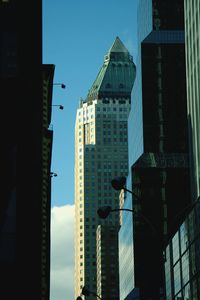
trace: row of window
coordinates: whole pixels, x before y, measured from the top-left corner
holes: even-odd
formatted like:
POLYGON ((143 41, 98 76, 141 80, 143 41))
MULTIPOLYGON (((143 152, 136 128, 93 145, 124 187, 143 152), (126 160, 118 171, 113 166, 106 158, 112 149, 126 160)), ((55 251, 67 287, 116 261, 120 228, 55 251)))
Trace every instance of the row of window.
MULTIPOLYGON (((112 141, 117 145, 119 141, 119 144, 127 143, 128 139, 126 138, 114 138, 116 137, 110 138, 103 138, 103 141, 102 138, 98 137, 97 140, 97 144, 100 145, 102 141, 102 145, 105 144, 111 144, 112 141)), ((94 141, 92 141, 94 138, 95 137, 91 136, 91 141, 89 142, 90 141, 86 142, 86 144, 91 143, 95 144, 94 143, 94 141)), ((83 140, 82 138, 79 138, 79 141, 80 143, 84 141, 83 140)), ((82 159, 82 156, 79 156, 79 159, 82 159)))
MULTIPOLYGON (((108 112, 113 111, 117 112, 115 111, 124 112, 122 111, 126 112, 129 111, 129 108, 125 107, 121 108, 123 107, 97 107, 97 109, 95 109, 99 112, 101 111, 105 112, 108 111, 108 112)), ((85 115, 93 111, 93 108, 91 108, 90 111, 79 111, 78 115, 81 116, 82 114, 85 115)))
MULTIPOLYGON (((111 119, 111 118, 117 116, 112 114, 97 114, 96 116, 97 120, 98 118, 111 119)), ((118 115, 117 115, 119 118, 120 119, 126 119, 128 118, 128 114, 120 114, 118 115)), ((80 123, 82 123, 84 120, 85 122, 89 120, 89 117, 85 118, 84 116, 83 119, 79 118, 78 121, 80 123)), ((93 119, 94 117, 94 115, 92 115, 91 114, 90 119, 93 119)))
MULTIPOLYGON (((105 128, 102 132, 102 129, 99 127, 96 128, 96 132, 99 136, 101 132, 104 135, 102 136, 109 135, 116 135, 114 136, 123 135, 127 135, 127 130, 125 127, 124 129, 119 131, 114 128, 113 132, 112 130, 111 132, 110 127, 109 130, 105 130, 105 128)), ((90 134, 92 138, 93 131, 93 127, 90 131, 91 132, 87 132, 87 136, 88 135, 90 134)), ((79 136, 82 136, 83 135, 82 131, 79 131, 79 136)))

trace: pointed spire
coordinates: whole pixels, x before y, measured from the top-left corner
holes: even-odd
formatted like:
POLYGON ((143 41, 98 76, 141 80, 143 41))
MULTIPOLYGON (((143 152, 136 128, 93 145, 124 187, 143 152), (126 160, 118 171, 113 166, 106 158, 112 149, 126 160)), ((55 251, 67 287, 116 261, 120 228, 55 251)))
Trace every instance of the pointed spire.
POLYGON ((124 52, 128 53, 128 50, 127 49, 122 42, 118 36, 117 36, 114 42, 109 51, 109 53, 112 52, 124 52))
POLYGON ((119 95, 122 97, 126 97, 130 95, 135 78, 135 64, 133 63, 133 59, 129 52, 117 35, 114 42, 110 48, 108 52, 104 57, 104 63, 97 76, 91 88, 88 93, 86 102, 106 97, 119 97, 119 95))

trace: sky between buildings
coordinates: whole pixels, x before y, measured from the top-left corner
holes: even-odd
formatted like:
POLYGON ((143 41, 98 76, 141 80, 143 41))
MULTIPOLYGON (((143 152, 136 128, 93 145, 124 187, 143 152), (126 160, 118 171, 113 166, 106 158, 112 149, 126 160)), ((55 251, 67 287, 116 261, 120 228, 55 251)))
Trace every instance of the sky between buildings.
POLYGON ((61 89, 59 85, 54 85, 52 104, 54 105, 59 104, 64 106, 64 110, 61 110, 57 107, 53 107, 52 113, 53 137, 53 146, 51 171, 57 173, 58 177, 52 177, 52 187, 51 246, 51 300, 65 300, 74 299, 73 272, 74 253, 73 248, 74 204, 74 132, 76 113, 79 103, 80 98, 85 98, 103 63, 104 56, 108 51, 117 36, 120 38, 133 57, 135 64, 136 62, 137 40, 136 39, 137 23, 136 18, 138 0, 56 0, 43 0, 43 64, 55 64, 54 83, 62 83, 66 84, 66 89, 61 89))

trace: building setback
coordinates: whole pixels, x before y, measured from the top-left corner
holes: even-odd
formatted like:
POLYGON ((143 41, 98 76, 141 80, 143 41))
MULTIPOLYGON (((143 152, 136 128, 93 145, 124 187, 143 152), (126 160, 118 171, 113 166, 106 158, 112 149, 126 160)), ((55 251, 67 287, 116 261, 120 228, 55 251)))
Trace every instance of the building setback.
MULTIPOLYGON (((108 220, 100 220, 97 214, 98 207, 109 204, 113 207, 119 207, 119 201, 118 194, 112 188, 110 182, 113 177, 120 175, 127 175, 128 167, 128 142, 127 121, 130 109, 131 101, 131 92, 135 76, 135 66, 131 56, 119 38, 117 37, 107 54, 104 58, 104 62, 85 100, 80 101, 80 105, 77 111, 75 133, 75 243, 75 297, 80 296, 82 286, 86 286, 91 291, 97 292, 97 255, 99 263, 99 253, 96 253, 97 246, 96 235, 97 226, 101 225, 101 232, 104 232, 103 225, 110 226, 108 225, 116 226, 117 232, 120 221, 119 214, 117 213, 111 215, 108 220)), ((112 251, 113 256, 118 257, 118 248, 112 248, 112 240, 105 239, 99 242, 106 244, 112 251)), ((106 261, 105 256, 101 256, 101 264, 98 265, 98 270, 105 268, 106 261)), ((111 290, 107 287, 102 289, 109 299, 112 299, 111 290)), ((118 277, 118 263, 114 267, 113 271, 118 277)), ((101 285, 98 281, 98 287, 103 286, 105 282, 102 280, 101 285)), ((89 300, 96 298, 92 297, 85 297, 89 300)), ((116 278, 113 279, 113 284, 116 284, 116 278)), ((112 284, 112 279, 109 279, 111 284, 112 284)))
MULTIPOLYGON (((186 89, 184 29, 183 1, 174 1, 140 0, 138 12, 138 32, 139 42, 137 68, 137 74, 133 90, 132 107, 129 117, 128 127, 129 135, 129 165, 128 188, 133 190, 138 197, 131 197, 127 195, 126 207, 133 208, 136 212, 133 216, 133 254, 132 263, 134 274, 131 279, 128 272, 120 273, 120 280, 132 281, 132 287, 124 297, 119 299, 138 299, 143 300, 150 299, 157 300, 165 296, 164 261, 163 251, 168 240, 175 232, 184 219, 184 209, 190 202, 190 187, 188 157, 188 135, 186 89)), ((120 241, 124 240, 126 230, 123 226, 123 213, 120 234, 120 241)), ((120 263, 123 267, 124 256, 120 256, 120 263)), ((123 296, 126 285, 121 284, 123 296)))

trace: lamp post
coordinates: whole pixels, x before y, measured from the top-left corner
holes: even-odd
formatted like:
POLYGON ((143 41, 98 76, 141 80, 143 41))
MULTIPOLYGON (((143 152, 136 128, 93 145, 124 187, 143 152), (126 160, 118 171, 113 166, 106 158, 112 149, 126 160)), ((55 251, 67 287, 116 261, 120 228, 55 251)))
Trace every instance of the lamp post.
MULTIPOLYGON (((162 260, 163 266, 161 270, 162 271, 161 275, 163 278, 163 284, 164 292, 162 296, 164 300, 165 298, 166 300, 166 296, 165 275, 165 268, 164 266, 166 261, 166 257, 165 253, 166 249, 165 248, 169 239, 172 235, 174 231, 174 223, 176 223, 177 219, 179 224, 180 224, 180 220, 189 213, 189 212, 195 205, 200 203, 200 195, 195 202, 190 203, 186 206, 175 216, 173 220, 170 220, 171 224, 171 226, 168 231, 168 235, 165 241, 164 236, 160 237, 160 242, 162 243, 160 249, 162 252, 162 260)), ((126 188, 125 186, 126 182, 126 178, 124 177, 115 177, 111 182, 112 187, 116 190, 122 190, 122 189, 132 194, 139 200, 141 199, 131 191, 126 188)), ((109 206, 103 206, 105 207, 100 207, 97 212, 100 218, 101 218, 105 219, 111 212, 119 210, 124 210, 129 211, 133 213, 135 213, 136 212, 132 209, 113 209, 109 206)), ((158 235, 158 243, 159 241, 159 233, 158 235)), ((146 221, 148 221, 146 217, 146 221)), ((148 222, 149 224, 150 226, 150 222, 148 222)))
MULTIPOLYGON (((133 213, 138 213, 143 219, 147 223, 148 223, 154 233, 158 234, 157 231, 154 226, 148 219, 146 216, 141 213, 136 212, 132 209, 127 209, 123 208, 117 209, 111 209, 113 208, 106 206, 108 207, 100 208, 99 208, 97 212, 100 218, 105 218, 111 213, 109 212, 122 210, 125 211, 129 211, 133 213), (104 216, 107 212, 107 216, 103 217, 101 216, 104 216)), ((125 187, 126 181, 126 177, 124 176, 120 176, 122 177, 117 177, 111 180, 111 183, 112 187, 116 190, 122 190, 126 191, 130 193, 134 196, 139 200, 141 200, 134 192, 130 190, 125 187)))
POLYGON ((65 89, 66 87, 66 85, 62 83, 53 83, 53 85, 60 85, 62 89, 65 89))
POLYGON ((50 173, 50 177, 57 177, 58 176, 57 173, 51 172, 50 173))
POLYGON ((54 106, 60 107, 58 108, 62 110, 64 109, 64 106, 60 105, 51 105, 54 106))
POLYGON ((151 228, 154 233, 157 234, 158 234, 156 229, 152 223, 150 222, 146 216, 140 213, 136 212, 132 209, 122 208, 114 208, 113 210, 111 206, 103 206, 99 208, 98 207, 97 213, 100 218, 104 219, 108 217, 111 212, 118 211, 127 211, 137 214, 139 214, 143 219, 151 228))
POLYGON ((114 189, 117 190, 122 190, 122 189, 130 193, 136 197, 136 198, 140 200, 138 196, 132 191, 126 188, 125 185, 126 181, 126 177, 122 176, 123 177, 117 177, 111 180, 111 184, 114 189))
MULTIPOLYGON (((158 243, 162 240, 160 235, 158 231, 148 218, 143 214, 140 212, 135 211, 134 209, 122 208, 113 208, 110 206, 101 206, 97 211, 98 216, 103 219, 107 218, 111 212, 120 211, 126 211, 130 212, 134 214, 138 214, 145 222, 151 229, 158 243)), ((130 193, 138 199, 136 200, 141 200, 141 198, 137 196, 134 192, 130 190, 125 187, 126 181, 126 177, 122 176, 123 177, 117 177, 111 180, 111 184, 114 189, 119 191, 123 189, 123 190, 128 192, 130 193)), ((162 247, 157 248, 161 250, 159 250, 160 261, 162 261, 161 275, 163 278, 162 283, 163 281, 163 287, 165 287, 165 275, 164 265, 165 259, 165 254, 163 248, 163 244, 162 247)), ((164 289, 162 295, 160 293, 160 296, 163 300, 166 299, 165 292, 165 288, 164 289)))
MULTIPOLYGON (((92 295, 95 296, 100 299, 103 300, 101 297, 94 292, 89 290, 86 286, 83 286, 82 290, 81 295, 88 296, 92 295)), ((75 299, 78 300, 82 300, 81 296, 79 296, 75 299)))

